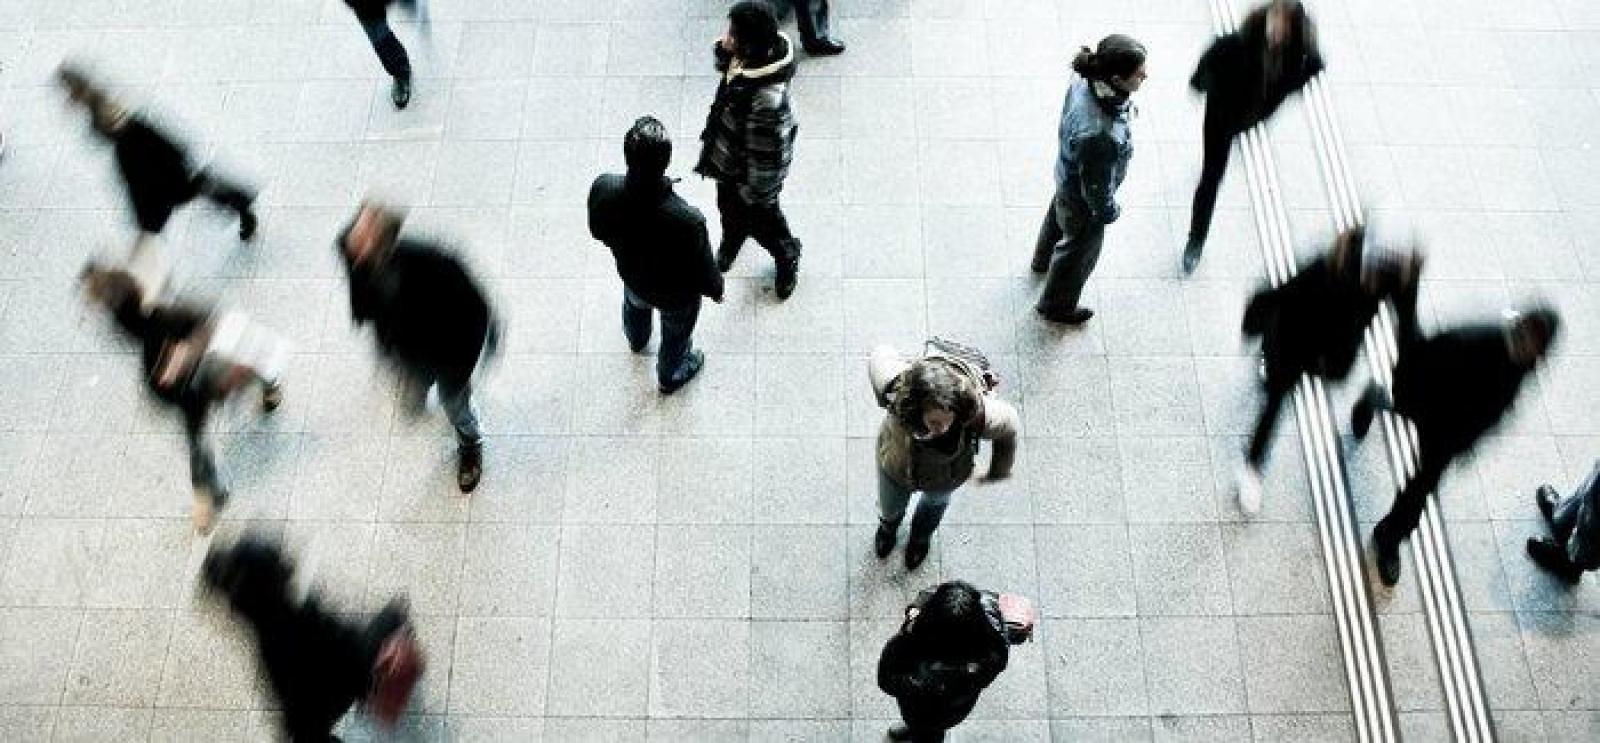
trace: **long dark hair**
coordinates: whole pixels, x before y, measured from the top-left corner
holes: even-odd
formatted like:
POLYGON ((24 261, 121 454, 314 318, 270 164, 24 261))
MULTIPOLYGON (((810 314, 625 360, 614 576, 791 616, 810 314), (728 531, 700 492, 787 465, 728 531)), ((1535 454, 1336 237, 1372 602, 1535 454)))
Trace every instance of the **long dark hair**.
POLYGON ((731 7, 729 14, 730 27, 736 47, 734 55, 748 63, 767 63, 776 58, 780 39, 777 18, 771 6, 763 0, 742 0, 731 7))
POLYGON ((989 618, 983 595, 978 589, 966 582, 957 580, 940 584, 920 606, 917 616, 910 624, 909 634, 920 647, 932 654, 943 657, 969 658, 1004 648, 1005 642, 989 618))
POLYGON ((978 398, 962 376, 942 362, 925 359, 914 362, 901 379, 899 392, 891 402, 890 411, 909 432, 920 433, 925 429, 924 412, 931 406, 952 411, 957 426, 964 426, 976 416, 978 409, 978 398))
POLYGON ((1111 34, 1102 39, 1095 50, 1082 46, 1072 61, 1072 69, 1087 80, 1106 81, 1113 77, 1129 77, 1146 62, 1147 52, 1143 44, 1129 36, 1121 34, 1111 34))
POLYGON ((1286 59, 1298 59, 1317 49, 1317 43, 1315 26, 1302 0, 1271 0, 1250 12, 1240 24, 1240 34, 1255 48, 1265 49, 1268 17, 1274 8, 1281 8, 1288 13, 1289 32, 1283 47, 1286 59))

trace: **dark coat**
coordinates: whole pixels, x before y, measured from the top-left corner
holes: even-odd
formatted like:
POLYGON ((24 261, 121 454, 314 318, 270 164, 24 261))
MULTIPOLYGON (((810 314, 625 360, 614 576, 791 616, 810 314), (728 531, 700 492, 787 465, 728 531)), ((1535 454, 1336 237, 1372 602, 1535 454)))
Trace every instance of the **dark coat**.
POLYGON ((490 309, 486 298, 458 258, 437 245, 400 237, 388 255, 377 259, 377 263, 356 268, 342 248, 349 229, 339 237, 340 254, 349 275, 352 316, 357 325, 373 323, 380 349, 406 366, 451 385, 467 384, 489 340, 491 329, 490 309))
POLYGON ((364 22, 385 20, 388 6, 392 4, 395 0, 344 0, 345 4, 354 12, 358 19, 364 22))
POLYGON ((157 129, 140 115, 132 114, 120 129, 107 135, 113 144, 115 156, 140 228, 146 232, 160 233, 176 207, 193 199, 196 194, 194 172, 186 152, 167 135, 157 129))
POLYGON ((653 306, 664 309, 683 309, 704 296, 720 301, 725 283, 713 256, 703 215, 672 191, 671 182, 664 178, 649 184, 638 183, 618 174, 601 175, 592 185, 588 200, 589 228, 592 236, 610 247, 619 275, 628 289, 653 306))
POLYGON ((1336 274, 1326 257, 1316 259, 1281 286, 1257 290, 1245 308, 1242 330, 1247 337, 1260 336, 1269 380, 1280 385, 1292 385, 1301 373, 1310 373, 1341 380, 1352 367, 1362 341, 1362 335, 1378 310, 1380 297, 1363 290, 1358 271, 1349 271, 1343 276, 1336 274))
POLYGON ((204 385, 193 384, 191 379, 185 379, 167 388, 157 384, 156 371, 164 349, 170 344, 184 340, 201 331, 209 321, 210 311, 197 305, 175 304, 158 305, 147 312, 142 310, 136 296, 129 296, 112 309, 113 317, 119 329, 131 340, 139 345, 141 366, 145 384, 154 398, 183 413, 187 427, 192 433, 201 430, 216 396, 207 392, 204 385))
POLYGON ((1009 648, 998 630, 967 638, 965 643, 942 642, 936 647, 929 647, 927 642, 903 626, 901 631, 888 641, 881 655, 878 670, 878 685, 884 692, 896 698, 906 725, 919 730, 946 730, 962 722, 970 714, 982 691, 1007 667, 1009 648))
POLYGON ((741 196, 750 203, 768 204, 776 201, 791 162, 798 128, 791 108, 789 84, 797 68, 792 42, 780 35, 780 46, 774 58, 757 66, 733 67, 729 55, 718 46, 714 47, 718 70, 724 72, 701 135, 703 146, 695 171, 701 175, 740 186, 741 196))
POLYGON ((1242 132, 1271 116, 1289 95, 1299 90, 1313 77, 1323 70, 1324 64, 1312 31, 1308 45, 1302 35, 1294 35, 1283 53, 1282 69, 1269 81, 1266 60, 1265 13, 1253 14, 1240 29, 1216 39, 1202 56, 1190 81, 1191 88, 1207 95, 1206 126, 1224 129, 1229 135, 1242 132))
POLYGON ((1423 446, 1450 453, 1462 452, 1502 419, 1512 406, 1525 377, 1533 370, 1515 364, 1510 356, 1505 329, 1497 324, 1463 327, 1402 343, 1393 376, 1393 408, 1416 425, 1423 446))

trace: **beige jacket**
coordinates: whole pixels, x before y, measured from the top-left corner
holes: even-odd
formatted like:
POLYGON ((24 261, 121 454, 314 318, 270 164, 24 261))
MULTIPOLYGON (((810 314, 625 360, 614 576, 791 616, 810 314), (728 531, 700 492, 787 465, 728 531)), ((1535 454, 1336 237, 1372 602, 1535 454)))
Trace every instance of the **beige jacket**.
MULTIPOLYGON (((958 487, 967 479, 970 469, 958 469, 951 476, 943 478, 917 478, 913 473, 928 470, 915 460, 922 448, 914 447, 911 433, 892 415, 886 415, 879 431, 877 446, 878 463, 885 473, 901 485, 918 490, 949 490, 958 487)), ((1014 461, 1020 429, 1020 416, 1013 406, 995 395, 984 393, 973 384, 970 393, 980 398, 982 412, 977 422, 979 439, 990 439, 993 447, 988 477, 1001 478, 1009 475, 1014 461)), ((887 387, 912 364, 892 348, 878 347, 869 359, 868 372, 875 396, 883 406, 887 387)))

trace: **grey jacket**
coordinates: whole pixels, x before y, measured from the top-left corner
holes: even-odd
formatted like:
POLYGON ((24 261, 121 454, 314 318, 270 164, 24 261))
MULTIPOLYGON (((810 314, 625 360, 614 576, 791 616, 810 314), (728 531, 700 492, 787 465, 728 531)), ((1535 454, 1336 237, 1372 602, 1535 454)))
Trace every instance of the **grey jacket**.
POLYGON ((1060 148, 1055 170, 1056 183, 1061 194, 1099 223, 1108 224, 1115 221, 1121 213, 1114 197, 1123 180, 1133 153, 1126 104, 1113 111, 1096 99, 1091 82, 1079 77, 1069 86, 1058 132, 1060 148))

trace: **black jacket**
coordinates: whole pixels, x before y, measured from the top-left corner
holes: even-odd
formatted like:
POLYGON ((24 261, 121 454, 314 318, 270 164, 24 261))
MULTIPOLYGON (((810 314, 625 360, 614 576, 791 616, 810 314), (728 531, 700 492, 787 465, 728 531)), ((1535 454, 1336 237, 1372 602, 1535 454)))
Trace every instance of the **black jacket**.
POLYGON ((1291 386, 1301 373, 1312 373, 1336 379, 1343 378, 1351 368, 1360 346, 1363 333, 1379 307, 1379 298, 1362 290, 1358 273, 1337 276, 1326 258, 1318 258, 1281 286, 1257 290, 1245 308, 1242 329, 1246 337, 1260 336, 1269 382, 1291 386))
POLYGON ((388 6, 392 4, 395 0, 344 0, 345 4, 354 12, 358 19, 364 22, 383 20, 386 16, 388 6))
MULTIPOLYGON (((351 311, 357 326, 372 321, 380 349, 408 366, 438 378, 443 383, 458 385, 468 382, 489 339, 491 320, 488 301, 458 258, 435 245, 402 237, 376 265, 353 266, 341 247, 340 254, 349 275, 351 311)), ((340 247, 345 241, 348 229, 339 238, 340 247)))
POLYGON ((186 425, 192 433, 201 430, 215 396, 207 392, 203 385, 192 384, 192 379, 184 379, 169 387, 159 386, 156 377, 157 367, 167 345, 189 338, 204 328, 210 317, 209 310, 195 305, 177 304, 160 305, 146 312, 141 310, 137 298, 129 297, 118 306, 112 308, 113 316, 119 328, 140 347, 141 368, 147 388, 156 399, 180 411, 185 417, 186 425))
POLYGON ((1513 404, 1525 377, 1532 371, 1512 361, 1504 328, 1499 325, 1478 325, 1456 329, 1402 343, 1394 373, 1393 408, 1416 424, 1423 446, 1454 452, 1464 451, 1501 419, 1513 404))
POLYGON ((884 692, 896 698, 904 721, 915 729, 948 729, 962 722, 974 707, 981 693, 1007 667, 1009 647, 997 631, 970 638, 966 644, 942 643, 936 648, 928 648, 923 640, 903 627, 884 647, 878 669, 878 685, 884 692))
POLYGON ((159 232, 164 226, 173 208, 192 199, 195 194, 193 168, 185 151, 169 137, 155 128, 140 115, 134 114, 116 131, 108 135, 112 142, 120 173, 125 183, 140 227, 148 232, 159 232))
POLYGON ((713 257, 703 215, 672 191, 671 182, 664 178, 655 183, 638 183, 618 174, 601 175, 592 185, 588 201, 590 235, 610 247, 620 276, 629 290, 652 305, 666 310, 688 307, 702 296, 720 300, 725 283, 713 257))
POLYGON ((741 186, 741 196, 751 203, 768 204, 776 202, 791 163, 798 128, 790 102, 790 83, 796 71, 795 51, 788 38, 780 34, 780 43, 772 58, 750 66, 736 66, 736 61, 717 44, 713 49, 716 67, 723 74, 701 135, 702 149, 695 171, 701 175, 741 186))
POLYGON ((1206 121, 1208 127, 1223 127, 1231 134, 1239 133, 1270 117, 1289 95, 1299 90, 1313 77, 1322 71, 1324 63, 1314 41, 1308 46, 1298 40, 1292 41, 1283 54, 1282 70, 1269 82, 1266 67, 1265 15, 1255 15, 1239 30, 1217 38, 1202 56, 1190 81, 1191 88, 1207 95, 1206 121))

